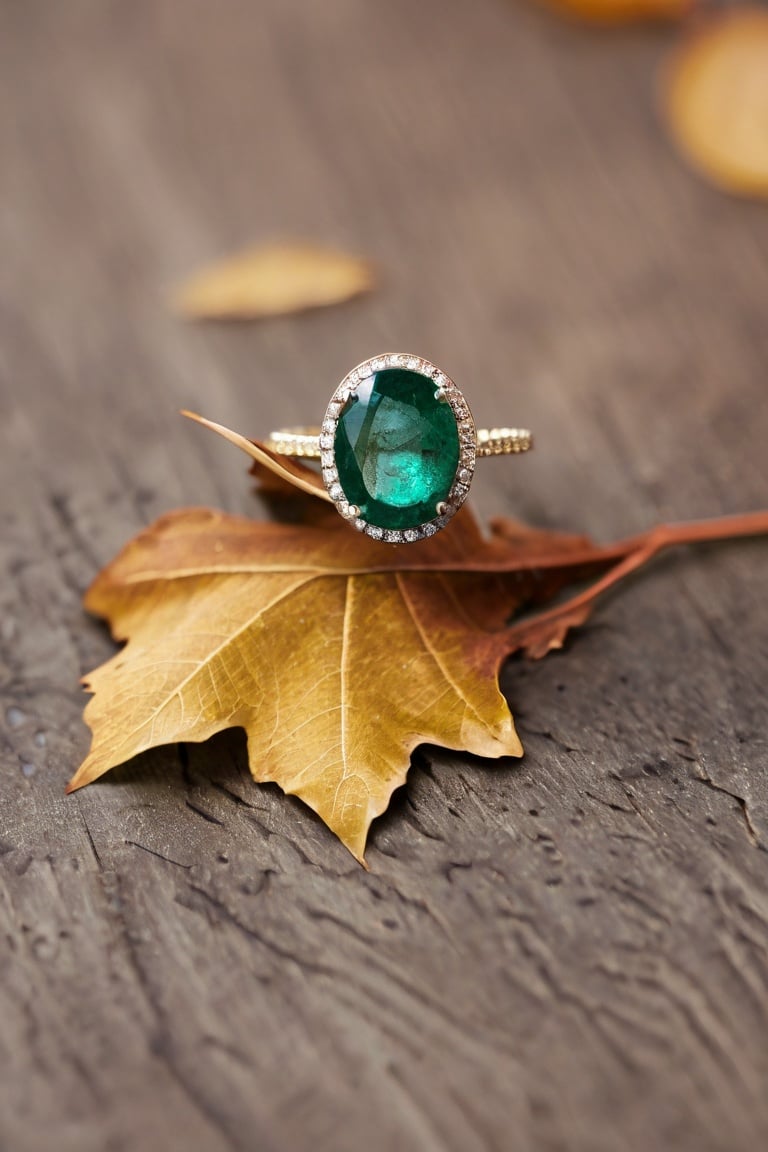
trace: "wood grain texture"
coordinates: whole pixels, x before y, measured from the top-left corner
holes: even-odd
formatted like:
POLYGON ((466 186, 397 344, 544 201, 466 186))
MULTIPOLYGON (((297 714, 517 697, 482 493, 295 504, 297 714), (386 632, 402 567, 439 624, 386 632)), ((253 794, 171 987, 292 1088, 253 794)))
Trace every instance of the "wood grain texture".
POLYGON ((565 653, 538 665, 512 662, 503 680, 528 752, 522 764, 490 764, 423 748, 406 787, 372 832, 367 875, 304 807, 249 779, 240 735, 150 753, 66 801, 63 785, 88 748, 77 678, 112 651, 107 635, 79 607, 85 585, 126 539, 162 511, 189 504, 253 511, 240 456, 175 415, 188 406, 247 432, 314 419, 349 365, 390 346, 413 350, 443 365, 470 395, 478 421, 534 427, 539 447, 529 460, 486 462, 475 485, 480 509, 609 538, 663 520, 746 510, 766 505, 768 217, 764 208, 727 199, 692 178, 667 146, 654 109, 653 76, 670 43, 668 32, 593 35, 512 0, 323 0, 26 2, 0 6, 0 408, 2 772, 0 776, 0 1148, 5 1152, 128 1152, 136 1149, 475 1152, 746 1152, 768 1141, 768 807, 765 684, 768 679, 768 555, 759 541, 666 558, 605 606, 565 653), (381 269, 379 294, 346 308, 249 327, 185 326, 164 306, 170 287, 208 259, 274 236, 303 237, 371 255, 381 269))

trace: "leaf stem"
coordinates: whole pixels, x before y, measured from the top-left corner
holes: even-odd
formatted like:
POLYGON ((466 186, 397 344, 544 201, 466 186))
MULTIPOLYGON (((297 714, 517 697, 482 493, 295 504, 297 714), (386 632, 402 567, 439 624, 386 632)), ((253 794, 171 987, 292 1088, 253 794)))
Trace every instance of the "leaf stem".
POLYGON ((757 512, 728 516, 704 520, 662 524, 609 546, 602 552, 605 558, 623 556, 653 544, 653 553, 657 552, 663 548, 677 545, 720 541, 749 536, 768 534, 768 509, 757 512))
POLYGON ((662 550, 677 545, 720 541, 768 533, 768 510, 708 520, 663 524, 601 550, 593 559, 617 559, 615 566, 588 588, 556 606, 529 619, 510 626, 506 634, 516 647, 525 648, 533 655, 542 655, 551 647, 560 645, 567 630, 585 620, 595 600, 624 578, 644 565, 662 550))

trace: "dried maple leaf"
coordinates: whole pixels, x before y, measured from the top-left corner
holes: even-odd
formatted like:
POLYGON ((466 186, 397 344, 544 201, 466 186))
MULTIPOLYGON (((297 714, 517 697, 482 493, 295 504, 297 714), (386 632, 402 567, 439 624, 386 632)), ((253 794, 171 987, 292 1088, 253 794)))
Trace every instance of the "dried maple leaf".
POLYGON ((203 270, 187 282, 177 294, 176 305, 183 314, 193 319, 249 319, 287 314, 343 302, 369 290, 373 285, 373 272, 368 260, 312 245, 276 244, 250 250, 203 270))
POLYGON ((734 193, 768 196, 768 10, 758 7, 743 7, 709 18, 678 50, 666 75, 663 92, 666 115, 674 137, 688 160, 716 184, 734 193))
POLYGON ((670 20, 681 19, 693 9, 694 0, 542 0, 547 6, 565 14, 597 23, 615 24, 647 20, 670 20))
POLYGON ((586 618, 595 595, 669 542, 768 530, 768 515, 663 530, 605 549, 583 537, 538 531, 506 520, 495 521, 487 538, 465 506, 445 532, 414 544, 393 548, 356 533, 313 490, 316 474, 297 464, 288 469, 261 446, 213 425, 251 454, 258 466, 292 484, 305 480, 300 498, 310 511, 310 523, 264 523, 198 508, 169 514, 133 540, 97 578, 85 597, 88 610, 109 620, 114 637, 127 645, 84 681, 93 695, 84 715, 94 734, 90 753, 68 787, 71 792, 149 747, 180 741, 200 741, 231 725, 246 728, 250 768, 256 781, 273 781, 311 806, 362 863, 368 827, 405 779, 412 749, 424 741, 489 757, 523 754, 510 712, 497 684, 500 665, 516 649, 539 655, 561 644, 567 629, 586 618), (550 601, 566 584, 598 574, 593 588, 532 619, 509 624, 512 613, 550 601))

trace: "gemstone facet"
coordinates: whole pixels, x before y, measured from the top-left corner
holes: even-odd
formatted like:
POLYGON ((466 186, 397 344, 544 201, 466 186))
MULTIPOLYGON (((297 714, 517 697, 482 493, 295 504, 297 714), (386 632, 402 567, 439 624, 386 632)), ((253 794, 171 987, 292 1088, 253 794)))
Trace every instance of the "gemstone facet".
POLYGON ((333 441, 333 448, 339 484, 347 501, 358 508, 360 517, 368 524, 397 531, 418 528, 435 518, 437 505, 448 500, 459 467, 460 447, 457 420, 452 406, 440 393, 432 375, 398 366, 375 371, 363 379, 346 401, 339 415, 333 441))

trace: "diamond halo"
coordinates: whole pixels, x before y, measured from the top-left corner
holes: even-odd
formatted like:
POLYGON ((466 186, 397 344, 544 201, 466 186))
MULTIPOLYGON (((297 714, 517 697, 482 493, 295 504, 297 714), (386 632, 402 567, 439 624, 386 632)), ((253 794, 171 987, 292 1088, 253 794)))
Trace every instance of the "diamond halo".
POLYGON ((350 371, 339 384, 328 403, 320 435, 320 454, 323 480, 329 496, 338 511, 352 526, 376 540, 394 544, 414 542, 431 536, 444 527, 456 513, 467 497, 474 473, 477 453, 477 435, 473 417, 462 392, 442 370, 424 358, 404 353, 389 353, 369 358, 350 371), (386 529, 365 520, 360 514, 360 510, 348 501, 340 482, 335 459, 334 443, 339 417, 348 399, 355 394, 361 383, 375 373, 386 369, 403 369, 420 374, 434 383, 435 389, 450 406, 456 421, 459 439, 459 457, 456 471, 447 498, 437 505, 434 517, 408 529, 386 529))

